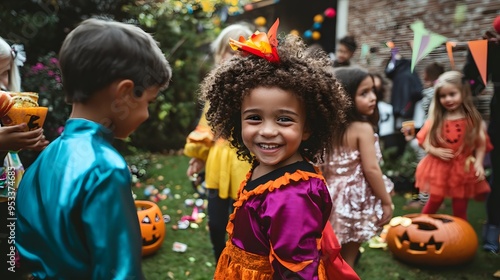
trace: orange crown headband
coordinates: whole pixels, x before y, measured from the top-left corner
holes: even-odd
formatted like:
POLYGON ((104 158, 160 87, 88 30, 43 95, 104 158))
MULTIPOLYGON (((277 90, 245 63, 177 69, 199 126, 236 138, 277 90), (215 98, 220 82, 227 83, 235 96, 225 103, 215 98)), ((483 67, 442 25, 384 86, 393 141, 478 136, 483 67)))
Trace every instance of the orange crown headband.
POLYGON ((238 50, 246 52, 263 58, 271 62, 275 63, 279 63, 280 61, 277 51, 278 42, 276 33, 279 25, 279 19, 277 19, 273 25, 272 25, 267 34, 266 33, 257 31, 249 37, 248 41, 242 36, 240 36, 239 41, 233 39, 229 39, 229 44, 233 50, 238 50))

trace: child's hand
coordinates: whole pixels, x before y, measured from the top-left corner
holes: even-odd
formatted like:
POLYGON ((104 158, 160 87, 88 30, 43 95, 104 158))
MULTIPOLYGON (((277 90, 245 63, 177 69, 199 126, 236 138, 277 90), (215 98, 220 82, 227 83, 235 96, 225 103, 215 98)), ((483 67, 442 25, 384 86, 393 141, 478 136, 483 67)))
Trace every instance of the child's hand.
POLYGON ((26 148, 35 147, 39 148, 44 147, 48 144, 48 140, 45 144, 45 138, 43 134, 43 129, 41 128, 31 131, 24 131, 26 124, 18 124, 20 125, 8 126, 0 127, 0 150, 5 151, 17 151, 26 148))
POLYGON ((445 148, 433 147, 430 149, 429 149, 428 153, 433 155, 445 161, 448 161, 454 158, 455 154, 454 156, 453 150, 445 148))
POLYGON ((394 208, 394 204, 390 203, 391 204, 382 204, 382 208, 383 212, 382 218, 378 221, 377 226, 381 227, 388 223, 392 217, 393 215, 394 208))
POLYGON ((188 177, 190 177, 194 175, 195 173, 199 173, 203 168, 205 166, 205 162, 203 160, 196 158, 192 158, 189 163, 189 166, 186 173, 188 177))
POLYGON ((406 143, 407 142, 408 142, 414 139, 415 137, 415 135, 411 133, 411 128, 406 127, 402 127, 400 130, 400 132, 404 135, 406 143))
POLYGON ((27 149, 35 151, 40 151, 44 149, 49 143, 48 139, 47 141, 44 135, 42 133, 42 136, 40 140, 36 144, 29 146, 27 146, 23 149, 27 149))
POLYGON ((475 176, 477 177, 477 181, 481 181, 485 179, 485 173, 484 168, 482 162, 480 162, 476 160, 474 163, 474 167, 476 171, 475 176))

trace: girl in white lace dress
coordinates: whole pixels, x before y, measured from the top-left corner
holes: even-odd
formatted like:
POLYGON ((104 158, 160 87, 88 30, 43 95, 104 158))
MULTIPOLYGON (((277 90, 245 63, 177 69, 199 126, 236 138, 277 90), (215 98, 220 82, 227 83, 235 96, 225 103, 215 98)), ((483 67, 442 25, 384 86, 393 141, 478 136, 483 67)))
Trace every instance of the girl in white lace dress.
POLYGON ((334 154, 328 155, 322 170, 332 197, 333 207, 330 219, 336 234, 342 246, 341 254, 349 265, 353 267, 361 244, 377 234, 381 227, 391 219, 393 211, 393 207, 390 193, 393 189, 393 183, 383 175, 379 166, 381 155, 378 138, 374 128, 378 121, 378 113, 373 78, 369 73, 359 68, 342 68, 335 71, 335 75, 351 98, 352 106, 348 114, 349 125, 335 144, 334 154))

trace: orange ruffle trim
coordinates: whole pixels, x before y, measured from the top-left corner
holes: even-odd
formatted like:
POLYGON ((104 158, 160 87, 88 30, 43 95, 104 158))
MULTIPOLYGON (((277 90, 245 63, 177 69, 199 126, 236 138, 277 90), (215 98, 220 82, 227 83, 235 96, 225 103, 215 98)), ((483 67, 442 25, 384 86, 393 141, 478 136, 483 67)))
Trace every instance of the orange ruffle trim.
MULTIPOLYGON (((229 239, 218 261, 218 264, 214 276, 214 280, 240 279, 245 280, 268 280, 273 279, 273 274, 274 272, 269 257, 255 254, 245 251, 233 245, 229 239)), ((325 266, 323 259, 320 259, 320 263, 318 267, 318 280, 325 280, 329 279, 327 276, 325 266)))

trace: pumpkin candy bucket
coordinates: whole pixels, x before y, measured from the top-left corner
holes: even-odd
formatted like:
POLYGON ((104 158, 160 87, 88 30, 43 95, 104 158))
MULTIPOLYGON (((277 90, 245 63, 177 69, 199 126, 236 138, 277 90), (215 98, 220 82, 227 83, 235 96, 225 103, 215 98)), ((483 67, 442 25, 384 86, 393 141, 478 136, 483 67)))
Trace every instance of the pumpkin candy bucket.
POLYGON ((408 263, 430 266, 448 266, 462 264, 472 260, 474 258, 478 245, 478 238, 472 226, 466 221, 460 218, 443 214, 410 214, 400 217, 396 217, 391 220, 386 239, 387 244, 394 257, 408 263))
POLYGON ((166 234, 166 230, 162 213, 160 209, 157 204, 150 201, 140 200, 136 200, 135 203, 139 220, 142 238, 142 255, 145 256, 155 253, 161 246, 164 240, 166 234))
POLYGON ((48 107, 16 107, 14 106, 8 111, 6 115, 2 117, 2 123, 7 126, 18 125, 16 124, 26 123, 27 125, 26 131, 31 131, 43 127, 47 115, 48 107))
POLYGON ((1 118, 3 125, 10 126, 19 124, 26 123, 27 125, 26 131, 31 131, 43 127, 48 111, 48 107, 38 107, 38 93, 34 92, 0 92, 10 95, 10 102, 11 104, 9 108, 1 118))

